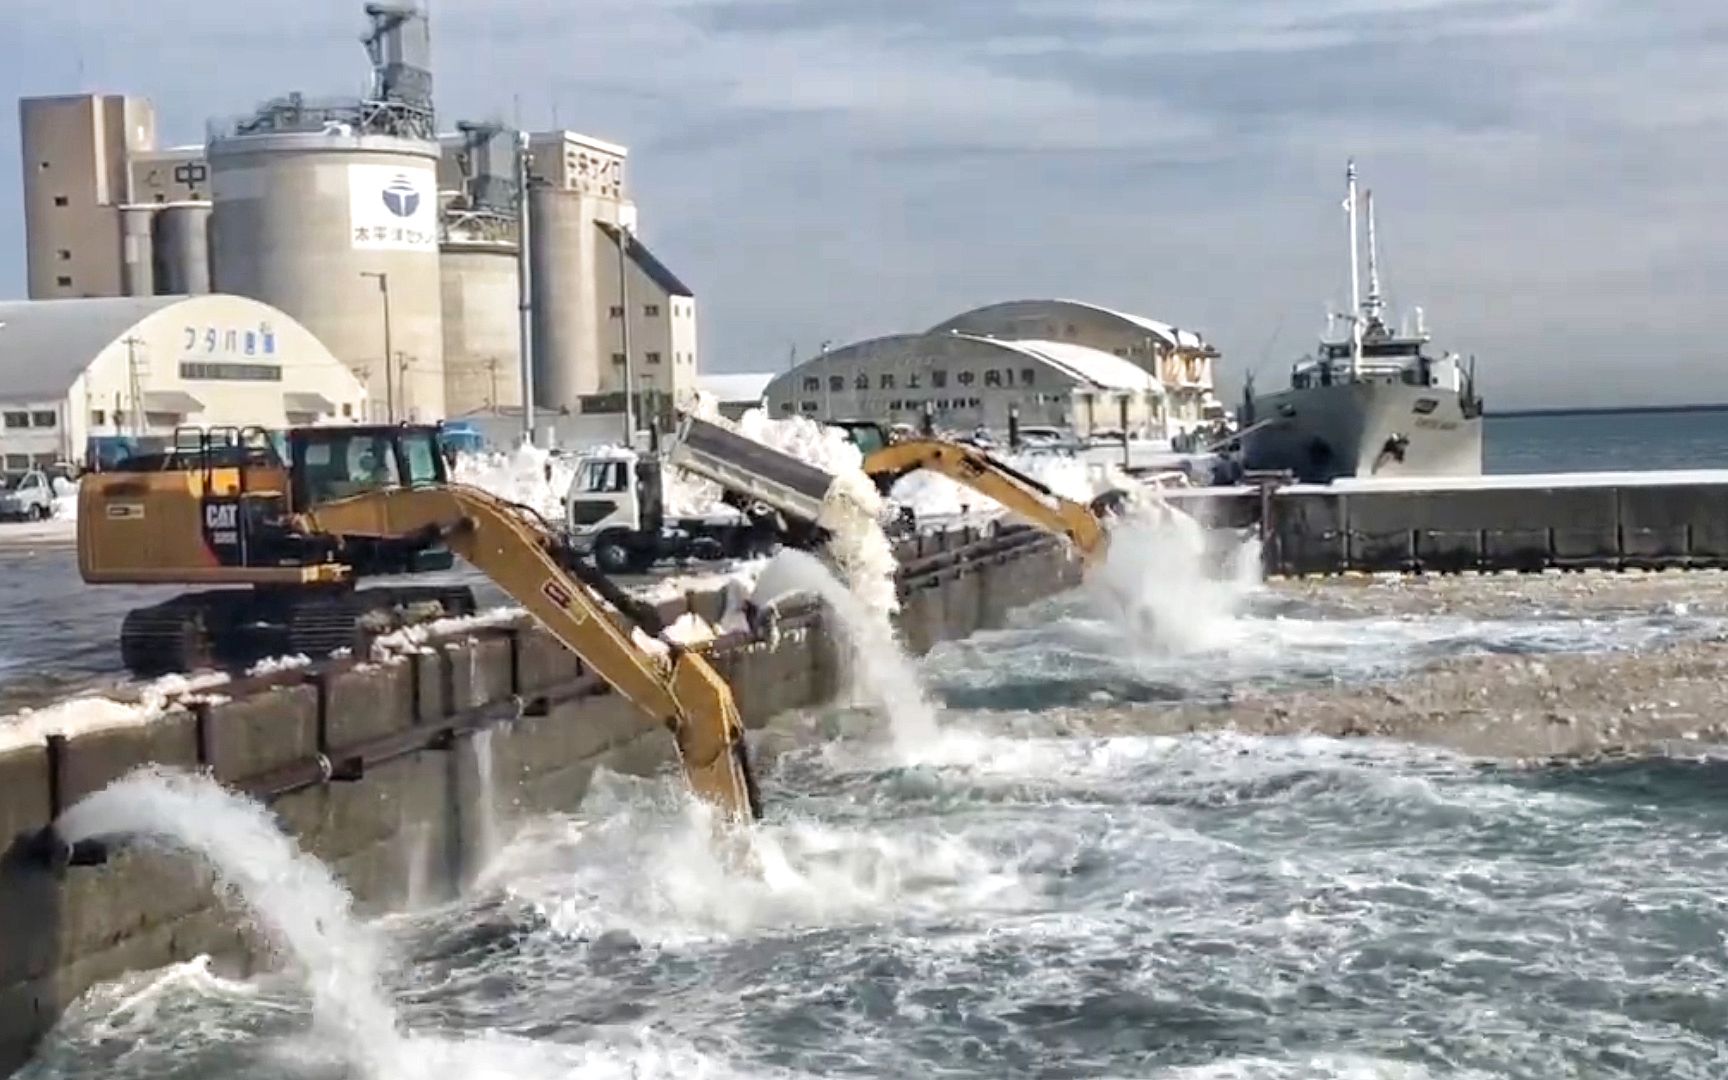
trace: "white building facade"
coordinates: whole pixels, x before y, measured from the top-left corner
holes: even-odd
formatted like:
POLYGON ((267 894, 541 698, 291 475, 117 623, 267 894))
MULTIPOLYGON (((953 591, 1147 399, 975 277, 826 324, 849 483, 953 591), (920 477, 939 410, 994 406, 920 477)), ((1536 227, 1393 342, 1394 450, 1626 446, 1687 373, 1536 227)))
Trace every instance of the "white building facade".
POLYGON ((816 419, 870 419, 919 425, 927 415, 939 430, 1006 429, 1011 410, 1022 425, 1061 427, 1083 435, 1121 430, 1136 438, 1162 439, 1195 429, 1219 412, 1213 388, 1213 366, 1218 354, 1196 333, 1150 319, 1071 300, 1025 300, 987 306, 959 315, 923 333, 875 338, 828 351, 773 379, 766 394, 775 415, 799 414, 816 419))
POLYGON ((86 465, 90 439, 103 437, 166 438, 181 426, 283 427, 365 419, 367 395, 361 380, 300 324, 268 305, 236 296, 208 295, 195 297, 147 297, 0 303, 0 458, 7 470, 64 462, 86 465))

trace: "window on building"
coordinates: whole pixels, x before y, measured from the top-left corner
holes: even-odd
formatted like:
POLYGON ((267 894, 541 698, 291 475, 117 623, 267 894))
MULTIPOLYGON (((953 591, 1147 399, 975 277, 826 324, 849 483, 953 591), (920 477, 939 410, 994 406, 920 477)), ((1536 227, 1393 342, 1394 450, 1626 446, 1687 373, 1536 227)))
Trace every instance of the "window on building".
POLYGON ((829 377, 829 389, 833 392, 839 392, 845 389, 844 376, 835 375, 829 377))
POLYGON ((645 354, 647 363, 653 365, 659 365, 662 361, 662 354, 656 351, 652 351, 645 354))
POLYGON ((30 456, 26 454, 5 454, 5 468, 9 471, 22 471, 30 468, 30 456))
POLYGON ((871 387, 868 375, 860 372, 854 379, 854 387, 858 390, 867 390, 871 387))
POLYGON ((619 305, 614 305, 609 308, 609 314, 611 318, 622 318, 625 309, 619 305))
POLYGON ((801 403, 801 409, 803 413, 813 414, 818 411, 818 403, 814 401, 805 401, 801 403))
POLYGON ((103 426, 106 422, 106 415, 104 410, 92 410, 91 417, 91 423, 95 426, 103 426))
POLYGON ((880 377, 880 389, 886 390, 895 388, 895 376, 891 373, 883 373, 880 377))
POLYGON ((963 386, 971 386, 975 381, 976 377, 974 372, 970 371, 960 371, 957 376, 958 383, 963 386))
POLYGON ((46 161, 42 161, 38 163, 41 170, 48 170, 50 167, 50 162, 46 161))
POLYGON ((968 400, 971 408, 981 408, 981 400, 977 398, 972 398, 968 400))
POLYGON ((922 385, 922 377, 920 373, 909 373, 907 381, 907 389, 920 389, 922 385))
POLYGON ((891 412, 897 412, 901 411, 903 403, 900 399, 895 399, 890 401, 888 407, 891 412))
POLYGON ((1127 358, 1129 354, 1129 350, 1125 348, 1119 347, 1114 350, 1115 355, 1122 358, 1127 358))
POLYGON ((1036 369, 1032 367, 1021 368, 1020 375, 1021 383, 1025 386, 1031 386, 1035 384, 1035 377, 1036 369))
POLYGON ((345 402, 341 406, 341 415, 345 418, 352 418, 353 414, 353 404, 345 402))
POLYGON ((644 315, 651 318, 659 316, 661 311, 659 304, 648 304, 644 306, 644 315))
POLYGON ((793 414, 796 410, 794 404, 789 401, 782 404, 780 411, 785 414, 793 414))
POLYGON ((802 387, 805 392, 818 392, 821 387, 821 382, 819 377, 810 376, 812 377, 805 377, 802 381, 802 387))
POLYGON ((71 257, 71 252, 67 249, 57 249, 57 258, 61 261, 70 261, 71 257))
POLYGON ((947 377, 947 371, 940 369, 931 370, 930 377, 931 388, 940 389, 946 387, 947 377))
POLYGON ((1001 387, 1003 383, 1002 371, 995 369, 989 369, 984 374, 984 384, 988 387, 1001 387))
POLYGON ((53 200, 56 207, 67 207, 69 203, 68 197, 63 195, 56 195, 53 200))
POLYGON ((56 278, 58 287, 71 287, 73 283, 72 277, 65 275, 61 275, 56 278))
POLYGON ((166 203, 166 195, 162 193, 157 193, 154 197, 154 201, 158 203, 166 203))
POLYGON ((624 353, 618 352, 612 354, 612 362, 616 365, 624 365, 626 357, 624 353))
POLYGON ((4 415, 4 426, 9 429, 17 429, 28 428, 30 419, 29 413, 25 411, 6 411, 4 415))
POLYGON ((50 410, 39 410, 31 412, 31 425, 37 428, 53 428, 57 426, 57 414, 50 410))

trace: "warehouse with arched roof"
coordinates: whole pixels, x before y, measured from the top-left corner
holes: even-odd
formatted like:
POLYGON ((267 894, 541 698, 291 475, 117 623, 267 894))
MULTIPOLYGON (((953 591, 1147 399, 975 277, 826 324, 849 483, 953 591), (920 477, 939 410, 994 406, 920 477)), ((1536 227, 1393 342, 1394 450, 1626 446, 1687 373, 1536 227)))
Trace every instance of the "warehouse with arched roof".
POLYGON ((769 407, 778 415, 795 414, 834 419, 866 418, 917 424, 928 414, 937 427, 1005 429, 1012 408, 1022 424, 1069 428, 1082 434, 1123 429, 1138 437, 1163 438, 1204 425, 1220 411, 1213 389, 1213 366, 1218 354, 1195 331, 1088 303, 1071 300, 1016 300, 980 307, 948 319, 927 332, 874 338, 829 351, 776 377, 768 386, 769 407))
POLYGON ((0 302, 0 461, 8 471, 60 462, 89 464, 92 447, 106 440, 169 438, 177 426, 284 426, 365 419, 368 394, 362 382, 304 327, 269 305, 241 297, 217 294, 188 297, 137 297, 0 302))
POLYGON ((937 427, 1006 429, 1010 408, 1017 408, 1022 425, 1073 427, 1083 432, 1127 426, 1135 432, 1162 431, 1164 420, 1164 389, 1155 377, 1121 357, 1065 342, 1004 340, 959 333, 894 335, 868 340, 828 352, 776 377, 766 388, 769 407, 775 415, 799 414, 816 419, 870 418, 918 425, 927 412, 937 427))

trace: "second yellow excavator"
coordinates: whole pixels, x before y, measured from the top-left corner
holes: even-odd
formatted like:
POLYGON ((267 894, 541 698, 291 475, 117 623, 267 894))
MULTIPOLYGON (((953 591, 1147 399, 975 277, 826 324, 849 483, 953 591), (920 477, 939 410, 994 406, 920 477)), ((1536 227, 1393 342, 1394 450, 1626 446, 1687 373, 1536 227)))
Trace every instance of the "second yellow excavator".
POLYGON ((658 619, 605 578, 562 553, 558 539, 531 510, 451 482, 435 426, 290 428, 281 440, 259 429, 182 430, 169 450, 84 476, 80 486, 78 545, 81 576, 91 584, 199 584, 230 587, 183 595, 127 614, 120 642, 127 666, 141 675, 283 652, 325 653, 352 642, 362 620, 413 618, 402 609, 419 606, 446 613, 472 609, 473 599, 463 588, 355 588, 358 578, 447 566, 457 554, 493 580, 619 693, 671 730, 692 788, 736 820, 761 816, 741 721, 729 687, 703 656, 663 636, 658 619), (659 635, 662 648, 645 648, 632 637, 637 628, 659 635))

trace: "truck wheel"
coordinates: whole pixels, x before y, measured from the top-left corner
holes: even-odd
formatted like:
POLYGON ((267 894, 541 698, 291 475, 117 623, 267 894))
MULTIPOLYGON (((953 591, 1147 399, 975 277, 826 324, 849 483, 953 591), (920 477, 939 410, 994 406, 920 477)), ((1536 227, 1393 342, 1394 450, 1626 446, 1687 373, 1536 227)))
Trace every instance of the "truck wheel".
POLYGON ((600 539, 594 547, 594 558, 596 566, 604 573, 617 574, 631 572, 638 560, 629 547, 615 539, 600 539))
POLYGON ((38 522, 44 519, 46 515, 45 508, 38 504, 33 504, 27 509, 26 514, 27 520, 34 522, 38 522))

